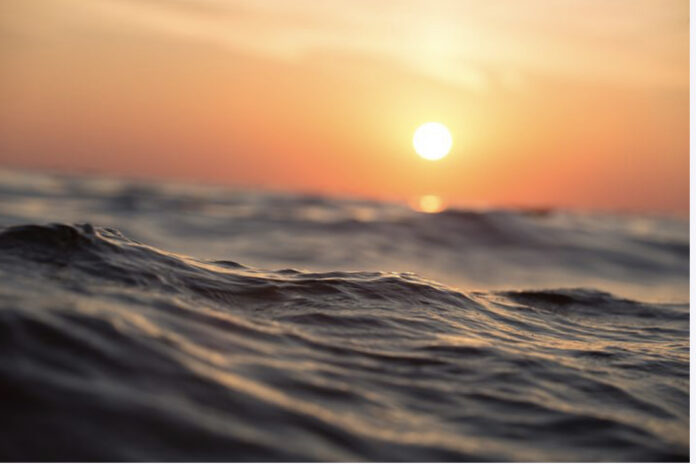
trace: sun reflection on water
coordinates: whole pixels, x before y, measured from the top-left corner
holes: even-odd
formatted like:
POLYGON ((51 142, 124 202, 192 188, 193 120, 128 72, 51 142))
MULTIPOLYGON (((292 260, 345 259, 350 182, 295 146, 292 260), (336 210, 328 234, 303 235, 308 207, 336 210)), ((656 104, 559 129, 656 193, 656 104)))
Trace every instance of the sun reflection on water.
POLYGON ((443 211, 446 207, 445 203, 441 197, 437 195, 431 194, 421 196, 414 201, 411 205, 412 208, 417 211, 427 213, 437 213, 443 211))

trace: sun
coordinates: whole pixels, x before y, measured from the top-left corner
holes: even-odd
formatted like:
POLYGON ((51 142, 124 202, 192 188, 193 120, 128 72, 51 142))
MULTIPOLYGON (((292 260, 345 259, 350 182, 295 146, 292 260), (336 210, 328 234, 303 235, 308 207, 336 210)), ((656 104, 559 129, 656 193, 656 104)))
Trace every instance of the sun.
POLYGON ((452 144, 452 137, 447 127, 439 122, 428 122, 420 126, 415 132, 413 138, 413 145, 418 155, 427 160, 438 160, 444 158, 450 151, 452 144))

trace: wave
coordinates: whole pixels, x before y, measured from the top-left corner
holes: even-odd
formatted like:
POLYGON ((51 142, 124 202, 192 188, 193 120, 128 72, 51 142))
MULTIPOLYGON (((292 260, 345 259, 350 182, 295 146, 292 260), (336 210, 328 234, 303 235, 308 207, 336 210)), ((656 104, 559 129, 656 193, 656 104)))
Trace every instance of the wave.
POLYGON ((410 271, 452 287, 504 291, 508 289, 586 287, 643 301, 662 302, 684 302, 689 300, 689 235, 688 220, 644 215, 572 212, 560 210, 477 210, 449 209, 437 214, 419 213, 399 204, 356 199, 222 189, 174 184, 137 182, 103 178, 30 174, 0 171, 0 225, 41 224, 52 221, 63 223, 91 223, 116 228, 128 236, 156 247, 190 256, 214 259, 229 258, 262 269, 302 268, 320 272, 378 270, 401 272, 410 271))
MULTIPOLYGON (((590 288, 464 291, 409 273, 350 271, 311 272, 290 268, 270 271, 232 261, 200 259, 172 253, 128 238, 117 230, 88 224, 17 225, 0 229, 0 394, 3 399, 3 438, 0 442, 0 456, 5 460, 173 460, 486 461, 490 460, 557 461, 687 461, 689 454, 689 310, 687 304, 657 304, 628 299, 590 288)), ((507 240, 486 229, 480 233, 501 244, 507 240)), ((448 213, 435 221, 460 220, 459 213, 448 213)))

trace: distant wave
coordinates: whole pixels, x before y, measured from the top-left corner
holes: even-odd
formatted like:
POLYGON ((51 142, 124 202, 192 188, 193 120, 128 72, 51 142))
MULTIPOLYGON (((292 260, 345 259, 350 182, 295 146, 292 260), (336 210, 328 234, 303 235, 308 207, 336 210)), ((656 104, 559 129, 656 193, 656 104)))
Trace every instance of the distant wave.
MULTIPOLYGON (((67 224, 7 226, 0 231, 0 391, 4 423, 0 453, 3 460, 331 460, 362 460, 687 461, 689 454, 689 305, 645 303, 590 288, 464 291, 408 273, 351 271, 311 272, 291 268, 269 271, 227 260, 196 259, 131 240, 115 229, 67 224)), ((381 247, 397 241, 400 233, 415 233, 435 247, 472 236, 491 247, 519 249, 520 240, 549 250, 551 242, 566 248, 558 228, 555 236, 523 235, 529 224, 515 217, 452 212, 432 216, 416 228, 402 228, 406 218, 370 222, 369 228, 356 227, 354 234, 373 234, 372 229, 389 228, 381 247)), ((684 251, 677 239, 652 237, 634 245, 649 254, 614 254, 619 266, 647 263, 644 276, 665 268, 678 277, 684 251)), ((265 247, 288 247, 266 235, 265 247)), ((575 243, 584 243, 582 228, 574 228, 575 243)), ((613 235, 602 246, 611 254, 613 235)), ((207 221, 214 229, 216 216, 209 213, 207 221)), ((592 264, 577 260, 578 270, 592 264)), ((229 222, 231 235, 241 231, 229 222)), ((192 234, 200 244, 205 235, 192 234)), ((334 248, 344 245, 334 237, 334 248)))
POLYGON ((175 184, 136 182, 94 177, 42 175, 0 170, 0 226, 54 222, 98 224, 117 228, 129 237, 160 248, 200 258, 229 259, 262 269, 296 268, 322 272, 375 270, 399 272, 409 271, 456 288, 494 290, 575 287, 593 288, 642 301, 661 302, 686 302, 689 298, 689 229, 687 220, 643 215, 594 214, 554 210, 473 210, 451 209, 435 214, 418 213, 403 205, 358 199, 246 191, 175 184))

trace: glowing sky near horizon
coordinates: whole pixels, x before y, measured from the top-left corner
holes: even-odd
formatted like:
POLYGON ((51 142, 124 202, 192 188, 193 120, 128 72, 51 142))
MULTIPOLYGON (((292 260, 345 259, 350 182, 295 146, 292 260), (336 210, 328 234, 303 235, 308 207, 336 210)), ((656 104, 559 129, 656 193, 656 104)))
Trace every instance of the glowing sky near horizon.
POLYGON ((687 1, 617 0, 371 1, 97 0, 4 0, 0 5, 0 165, 211 181, 234 185, 406 199, 436 194, 449 204, 647 210, 685 213, 689 202, 689 64, 688 60, 689 6, 687 1), (426 121, 440 121, 449 128, 456 142, 448 156, 434 163, 413 155, 412 135, 426 121))

